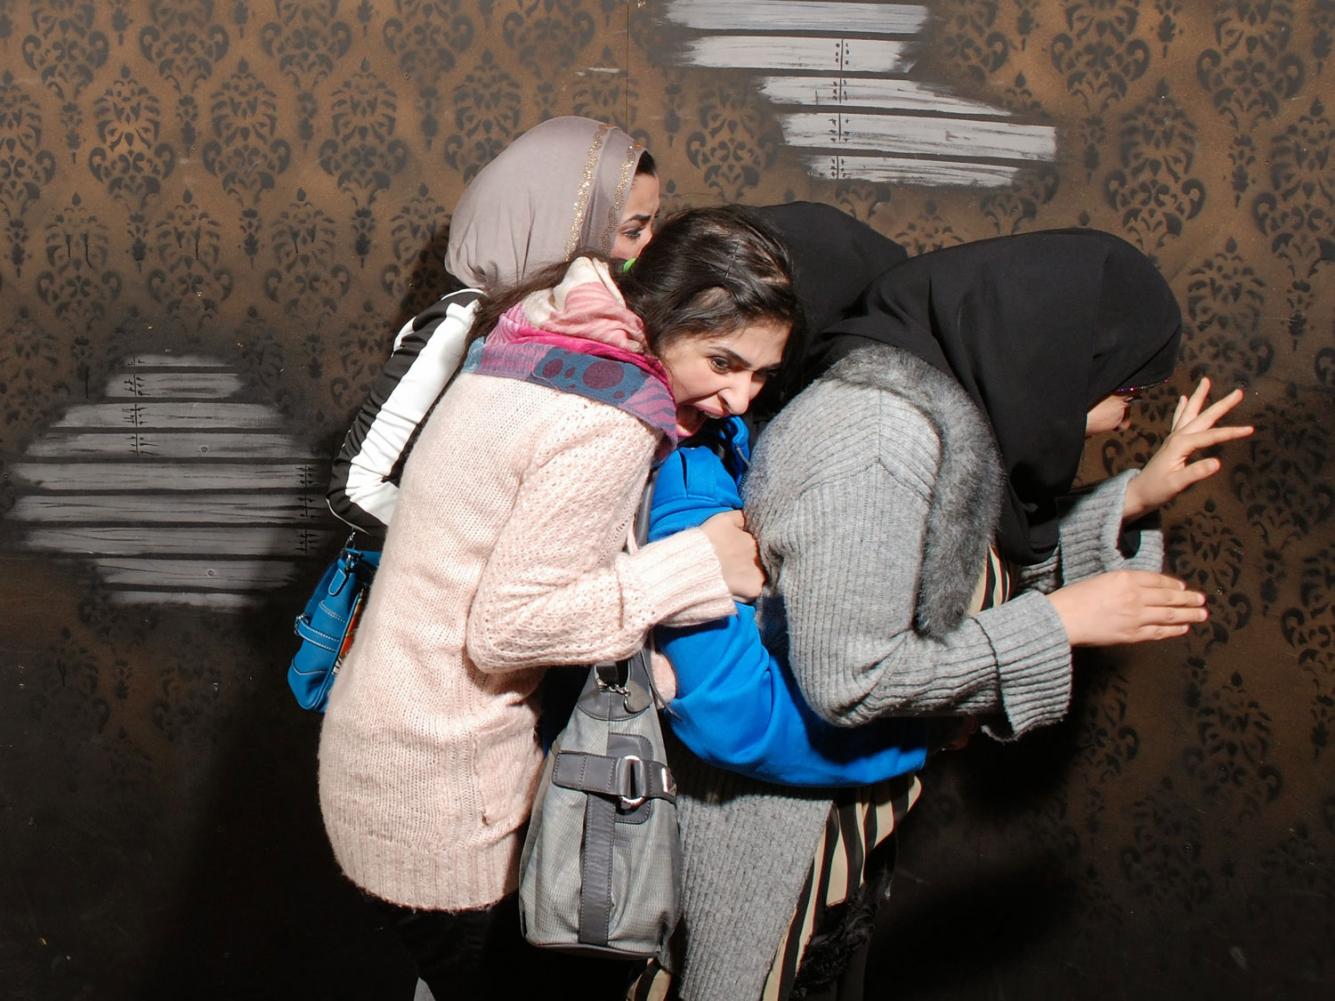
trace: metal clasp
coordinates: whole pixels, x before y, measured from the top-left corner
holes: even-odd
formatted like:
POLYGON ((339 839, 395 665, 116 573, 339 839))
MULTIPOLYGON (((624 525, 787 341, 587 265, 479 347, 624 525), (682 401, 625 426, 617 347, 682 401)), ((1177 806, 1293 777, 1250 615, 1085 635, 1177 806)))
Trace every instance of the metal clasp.
POLYGON ((643 760, 635 755, 625 755, 617 761, 617 776, 621 808, 627 811, 635 809, 644 803, 648 797, 647 778, 643 760))

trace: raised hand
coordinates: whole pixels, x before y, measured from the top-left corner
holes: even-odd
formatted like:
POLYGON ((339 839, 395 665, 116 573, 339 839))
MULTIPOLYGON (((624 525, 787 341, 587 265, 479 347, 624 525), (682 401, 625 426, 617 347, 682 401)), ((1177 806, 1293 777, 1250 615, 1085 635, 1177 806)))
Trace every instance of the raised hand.
POLYGON ((1174 415, 1170 433, 1160 448, 1127 488, 1124 509, 1124 520, 1132 521, 1162 506, 1189 487, 1217 473, 1223 464, 1217 458, 1209 458, 1191 461, 1191 456, 1199 450, 1249 436, 1255 430, 1249 426, 1216 427, 1217 423, 1242 401, 1244 393, 1238 388, 1206 408, 1211 382, 1203 377, 1190 397, 1180 397, 1174 415))
POLYGON ((1058 589, 1049 598, 1064 626, 1071 646, 1102 646, 1137 643, 1171 638, 1185 634, 1192 625, 1207 620, 1204 593, 1188 590, 1182 580, 1150 571, 1120 570, 1107 572, 1058 589))
POLYGON ((729 511, 712 516, 701 527, 713 546, 722 568, 724 580, 734 597, 742 601, 752 601, 760 595, 765 583, 765 575, 759 561, 757 543, 744 526, 744 517, 741 511, 729 511))

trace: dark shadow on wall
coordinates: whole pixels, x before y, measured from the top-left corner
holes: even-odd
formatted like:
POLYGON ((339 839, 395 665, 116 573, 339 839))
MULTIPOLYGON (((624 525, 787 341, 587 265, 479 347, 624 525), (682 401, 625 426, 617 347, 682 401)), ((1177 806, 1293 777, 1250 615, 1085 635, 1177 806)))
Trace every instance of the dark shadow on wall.
POLYGON ((201 796, 173 849, 180 855, 180 877, 155 924, 162 934, 147 957, 141 981, 127 997, 151 1001, 183 998, 255 1001, 313 999, 411 999, 416 975, 406 954, 336 867, 322 824, 317 798, 316 755, 321 716, 298 709, 284 681, 292 612, 306 597, 296 589, 274 594, 260 609, 246 615, 236 638, 244 656, 228 698, 215 704, 211 720, 198 722, 217 733, 215 747, 176 763, 177 769, 202 769, 201 796))

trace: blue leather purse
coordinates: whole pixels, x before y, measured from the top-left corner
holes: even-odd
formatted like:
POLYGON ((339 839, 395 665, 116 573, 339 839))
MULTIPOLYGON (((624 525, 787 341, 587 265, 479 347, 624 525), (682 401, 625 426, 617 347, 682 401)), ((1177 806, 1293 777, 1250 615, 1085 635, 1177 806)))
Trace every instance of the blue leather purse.
POLYGON ((344 657, 352 644, 357 624, 381 557, 379 550, 357 548, 351 545, 351 538, 322 576, 301 614, 295 618, 294 631, 301 643, 288 668, 288 684, 301 708, 324 713, 330 691, 344 657))

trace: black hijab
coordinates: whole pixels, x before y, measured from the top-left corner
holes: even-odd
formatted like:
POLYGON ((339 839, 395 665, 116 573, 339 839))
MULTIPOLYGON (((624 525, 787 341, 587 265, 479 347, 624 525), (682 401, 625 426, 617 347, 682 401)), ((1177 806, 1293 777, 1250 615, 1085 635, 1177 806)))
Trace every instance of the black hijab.
POLYGON ((1008 480, 1009 501, 1004 503, 996 539, 1003 556, 1020 564, 1037 564, 1053 552, 1058 542, 1057 500, 1070 491, 1083 449, 1087 412, 1094 403, 1119 389, 1164 381, 1175 364, 1181 327, 1179 309, 1169 287, 1148 258, 1122 240, 1098 231, 1073 229, 1022 234, 953 247, 912 258, 884 273, 869 286, 856 313, 829 325, 818 333, 807 373, 812 376, 868 340, 901 348, 954 376, 991 422, 1008 480))
POLYGON ((889 268, 905 261, 908 255, 902 246, 838 209, 821 203, 795 202, 756 208, 750 210, 772 229, 788 249, 793 271, 794 289, 802 309, 803 323, 792 335, 784 352, 783 380, 766 388, 745 417, 755 432, 797 390, 802 379, 807 346, 814 334, 851 315, 869 284, 889 268))

